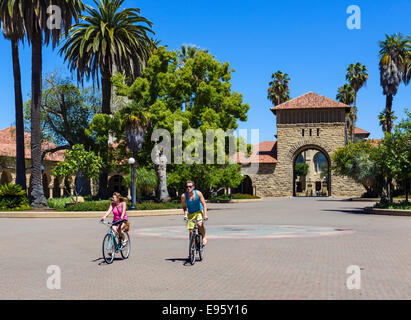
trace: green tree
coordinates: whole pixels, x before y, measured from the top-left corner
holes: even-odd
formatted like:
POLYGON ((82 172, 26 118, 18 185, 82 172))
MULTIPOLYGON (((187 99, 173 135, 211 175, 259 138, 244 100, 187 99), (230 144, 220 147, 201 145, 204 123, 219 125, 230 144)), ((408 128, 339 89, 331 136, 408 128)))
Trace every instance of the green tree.
POLYGON ((13 69, 14 82, 15 104, 16 139, 16 184, 21 186, 22 190, 26 190, 25 158, 25 154, 23 110, 23 103, 21 83, 21 75, 19 55, 19 41, 23 40, 25 32, 24 25, 18 17, 13 12, 19 10, 19 1, 11 0, 0 0, 0 21, 4 37, 11 40, 13 69))
MULTIPOLYGON (((231 90, 231 72, 229 64, 217 61, 211 54, 201 51, 182 66, 178 57, 178 53, 174 51, 169 51, 164 47, 159 47, 149 60, 142 76, 136 79, 130 87, 126 84, 123 76, 119 74, 115 77, 114 82, 119 95, 126 96, 134 103, 128 104, 129 108, 150 113, 150 122, 147 128, 142 149, 139 155, 141 165, 152 165, 151 154, 156 143, 151 140, 152 132, 157 129, 164 129, 171 133, 172 152, 174 151, 175 143, 174 138, 175 122, 181 122, 181 128, 183 132, 189 129, 199 129, 204 140, 201 140, 204 145, 207 129, 220 129, 224 131, 237 128, 237 121, 247 121, 246 113, 250 107, 242 102, 242 95, 231 90)), ((168 159, 170 172, 168 176, 168 182, 173 172, 179 172, 181 177, 188 177, 189 173, 183 174, 188 169, 185 164, 176 164, 176 158, 168 159)), ((194 164, 188 168, 193 172, 202 172, 204 178, 205 172, 211 172, 214 165, 194 164)), ((189 144, 193 141, 183 141, 183 149, 189 144)), ((181 180, 177 183, 166 183, 175 186, 180 184, 181 180)), ((206 182, 207 188, 210 189, 211 184, 206 182)), ((159 178, 159 186, 163 180, 159 178)), ((126 116, 131 112, 125 112, 126 116)), ((165 176, 163 171, 161 177, 165 176)))
MULTIPOLYGON (((153 169, 149 170, 143 167, 137 169, 135 173, 136 178, 135 185, 138 197, 139 199, 143 194, 147 195, 151 192, 157 188, 158 183, 158 179, 156 174, 153 169)), ((124 176, 124 184, 130 189, 132 184, 131 178, 131 174, 129 173, 124 176)))
POLYGON ((378 163, 378 149, 372 145, 369 141, 360 141, 356 143, 350 143, 346 146, 337 149, 332 156, 332 163, 331 168, 336 175, 350 177, 355 181, 362 184, 367 190, 368 195, 381 194, 382 182, 383 176, 378 163))
POLYGON ((379 67, 380 71, 380 81, 383 88, 383 93, 386 97, 386 107, 385 111, 386 121, 385 127, 387 131, 385 132, 391 132, 393 126, 393 122, 391 118, 392 110, 393 96, 395 96, 398 90, 400 83, 404 80, 404 76, 406 73, 406 67, 409 63, 411 46, 410 41, 401 34, 397 33, 392 35, 386 35, 386 41, 379 41, 380 49, 379 53, 380 57, 379 67))
MULTIPOLYGON (((149 38, 148 33, 154 33, 151 29, 153 23, 140 15, 140 9, 136 8, 121 9, 125 0, 93 0, 98 9, 90 7, 86 8, 87 15, 82 16, 82 22, 74 25, 60 52, 68 63, 71 71, 76 70, 78 80, 91 79, 100 85, 99 76, 101 74, 102 104, 102 113, 111 115, 112 85, 111 79, 115 71, 123 73, 129 78, 134 79, 141 74, 144 66, 156 43, 149 38)), ((108 172, 104 169, 108 166, 103 166, 99 181, 99 197, 103 199, 108 198, 108 172)), ((103 156, 103 162, 108 161, 103 156)))
POLYGON ((366 83, 368 79, 369 75, 368 75, 366 66, 358 62, 354 64, 350 64, 347 70, 346 80, 348 81, 351 87, 354 91, 354 102, 353 100, 354 105, 351 109, 350 114, 350 121, 351 129, 350 127, 351 137, 351 141, 354 142, 354 131, 355 125, 357 118, 357 96, 358 92, 366 83))
MULTIPOLYGON (((91 148, 94 142, 85 132, 95 114, 99 111, 101 99, 99 94, 96 94, 92 88, 78 88, 68 79, 51 74, 46 78, 43 88, 41 110, 41 126, 43 134, 43 138, 56 144, 59 147, 43 151, 42 158, 48 153, 69 149, 74 145, 79 144, 85 145, 87 149, 91 148)), ((31 108, 30 110, 31 100, 25 103, 25 115, 26 127, 30 129, 31 108)))
MULTIPOLYGON (((83 145, 74 145, 72 150, 66 150, 64 158, 64 162, 59 162, 53 170, 53 174, 58 177, 65 177, 70 183, 73 176, 77 176, 77 178, 91 179, 98 177, 100 168, 101 168, 102 164, 101 158, 95 155, 94 152, 86 151, 83 145)), ((75 188, 76 202, 78 202, 78 194, 82 191, 75 188)))
POLYGON ((125 0, 93 0, 97 8, 87 7, 86 14, 81 17, 82 21, 71 28, 70 35, 66 40, 60 51, 65 57, 71 71, 76 70, 79 82, 90 78, 100 84, 99 75, 101 75, 102 95, 102 113, 111 114, 112 85, 111 80, 115 70, 134 78, 141 74, 143 66, 153 49, 148 33, 152 33, 152 22, 141 16, 138 8, 121 9, 125 0))
POLYGON ((340 102, 345 104, 351 106, 351 108, 350 112, 347 116, 346 121, 346 140, 348 144, 348 136, 351 137, 350 141, 353 141, 352 136, 353 138, 354 132, 354 123, 355 119, 353 117, 354 114, 353 109, 352 104, 354 103, 355 96, 355 92, 351 85, 346 83, 344 86, 338 88, 338 93, 337 91, 336 99, 340 102))
POLYGON ((274 106, 276 106, 290 100, 290 96, 289 83, 291 79, 289 78, 288 74, 278 71, 271 76, 272 80, 269 84, 268 93, 268 99, 272 102, 274 106))
POLYGON ((305 176, 309 173, 308 172, 309 165, 305 163, 296 163, 295 166, 295 172, 296 176, 305 176))

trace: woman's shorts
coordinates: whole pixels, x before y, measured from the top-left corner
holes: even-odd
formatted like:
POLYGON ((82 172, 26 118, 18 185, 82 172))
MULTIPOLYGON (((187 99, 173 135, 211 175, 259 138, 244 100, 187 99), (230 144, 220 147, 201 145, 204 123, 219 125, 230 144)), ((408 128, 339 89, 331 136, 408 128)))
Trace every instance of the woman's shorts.
MULTIPOLYGON (((201 210, 191 214, 188 214, 188 219, 191 220, 199 220, 203 219, 203 214, 202 210, 201 210)), ((187 229, 189 230, 193 230, 195 226, 195 223, 190 221, 187 221, 187 229)))

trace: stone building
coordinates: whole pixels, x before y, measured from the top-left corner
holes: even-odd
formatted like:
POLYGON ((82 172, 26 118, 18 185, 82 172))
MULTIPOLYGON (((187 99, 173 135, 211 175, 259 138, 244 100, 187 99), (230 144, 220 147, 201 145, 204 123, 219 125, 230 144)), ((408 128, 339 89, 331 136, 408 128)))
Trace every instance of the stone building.
MULTIPOLYGON (((76 177, 72 177, 71 184, 63 178, 59 178, 53 175, 52 171, 58 162, 64 161, 64 155, 65 151, 60 151, 47 154, 42 164, 43 178, 43 185, 44 193, 46 198, 54 198, 74 195, 76 177)), ((16 179, 16 130, 14 126, 0 130, 0 184, 11 183, 15 183, 16 179)), ((123 184, 123 177, 122 173, 110 172, 108 182, 108 188, 111 195, 114 192, 119 192, 124 196, 130 196, 132 191, 123 184)), ((31 135, 25 131, 25 153, 26 181, 28 188, 28 196, 31 192, 31 149, 30 147, 31 135)), ((87 186, 83 187, 80 195, 87 195, 91 193, 93 195, 97 194, 98 188, 97 184, 90 180, 90 185, 86 181, 87 186)), ((42 145, 42 151, 58 147, 54 144, 46 141, 42 145)))
MULTIPOLYGON (((277 132, 275 136, 278 140, 261 142, 258 146, 258 153, 254 152, 249 158, 248 163, 244 164, 244 155, 237 154, 237 158, 246 172, 251 163, 258 163, 259 169, 256 174, 248 174, 242 185, 236 189, 237 192, 242 190, 263 197, 287 197, 302 195, 308 196, 315 195, 342 197, 349 197, 360 196, 366 191, 364 187, 347 177, 341 177, 334 175, 331 171, 331 157, 338 147, 346 146, 347 138, 346 119, 351 107, 313 92, 308 93, 270 109, 276 117, 277 132), (304 158, 305 153, 305 161, 309 160, 312 172, 303 179, 295 174, 295 165, 299 158, 304 158), (316 173, 314 169, 315 155, 321 155, 321 163, 326 162, 321 171, 318 166, 316 173)), ((356 139, 364 139, 370 136, 368 132, 357 128, 355 132, 356 139)))

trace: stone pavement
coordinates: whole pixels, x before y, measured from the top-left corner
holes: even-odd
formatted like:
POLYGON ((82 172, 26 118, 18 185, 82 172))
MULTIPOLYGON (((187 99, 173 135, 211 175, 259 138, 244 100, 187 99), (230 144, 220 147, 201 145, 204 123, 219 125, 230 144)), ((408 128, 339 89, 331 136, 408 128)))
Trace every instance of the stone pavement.
POLYGON ((364 214, 362 208, 371 204, 324 198, 318 199, 298 198, 294 199, 267 199, 262 202, 234 204, 209 204, 208 230, 217 234, 210 234, 205 260, 192 266, 185 262, 188 251, 188 239, 164 235, 158 236, 149 235, 141 229, 155 230, 170 226, 170 230, 184 230, 185 226, 181 216, 130 217, 132 249, 129 260, 116 259, 110 266, 102 261, 101 242, 107 229, 95 218, 79 219, 0 219, 0 249, 2 254, 0 261, 0 299, 215 299, 219 300, 232 299, 411 299, 411 219, 407 217, 381 216, 364 214), (299 237, 248 237, 229 236, 224 230, 234 225, 234 232, 245 232, 250 235, 251 230, 258 230, 259 225, 273 233, 303 230, 299 237), (350 290, 346 288, 347 269, 351 264, 361 267, 361 290, 350 290), (61 290, 51 290, 47 288, 47 268, 52 264, 61 268, 61 290), (330 234, 307 235, 308 230, 332 232, 330 234), (218 231, 225 236, 219 238, 218 231))

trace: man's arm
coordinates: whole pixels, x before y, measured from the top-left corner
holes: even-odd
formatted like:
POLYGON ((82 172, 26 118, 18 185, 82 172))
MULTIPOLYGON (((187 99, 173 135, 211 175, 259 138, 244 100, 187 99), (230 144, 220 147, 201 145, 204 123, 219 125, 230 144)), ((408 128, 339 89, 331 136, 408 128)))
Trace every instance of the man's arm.
POLYGON ((208 219, 207 213, 207 209, 205 199, 203 195, 200 191, 197 191, 199 197, 202 205, 203 206, 204 214, 204 219, 208 219))
POLYGON ((188 212, 186 207, 186 203, 185 194, 182 194, 181 198, 181 202, 185 217, 186 219, 188 216, 188 212))

